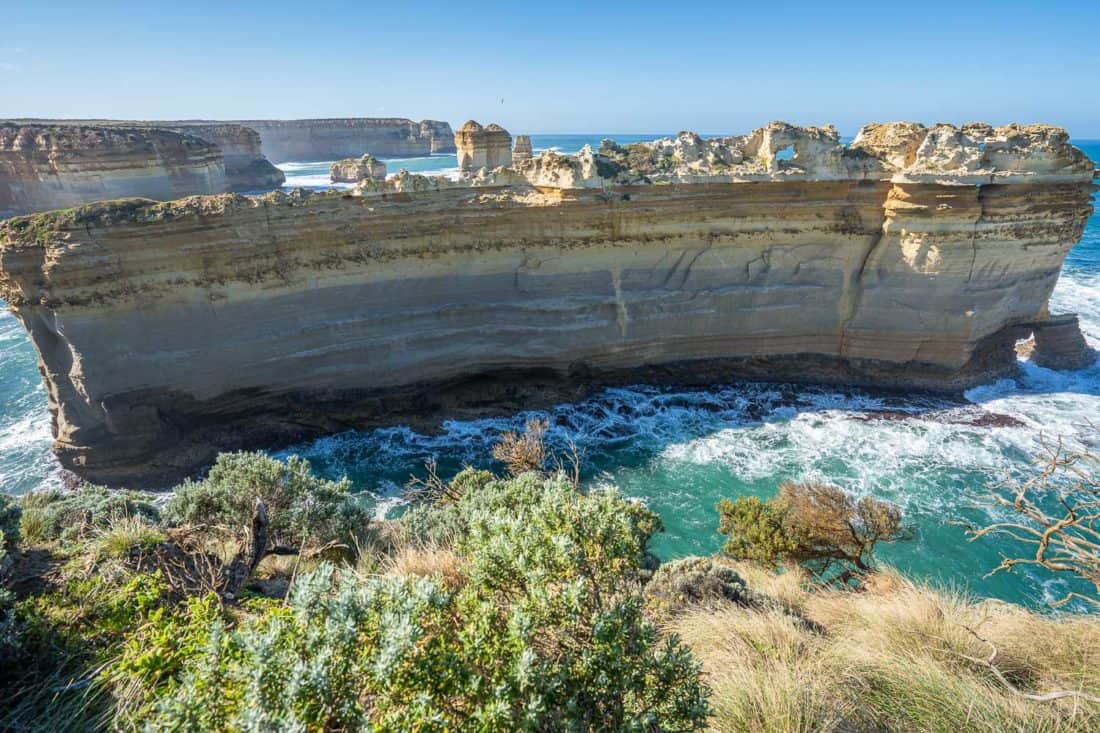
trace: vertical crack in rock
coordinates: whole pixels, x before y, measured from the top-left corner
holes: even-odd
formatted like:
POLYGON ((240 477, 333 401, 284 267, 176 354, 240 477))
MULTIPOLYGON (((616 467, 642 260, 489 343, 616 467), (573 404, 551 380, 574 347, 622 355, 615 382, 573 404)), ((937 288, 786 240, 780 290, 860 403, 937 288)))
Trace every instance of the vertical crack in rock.
POLYGON ((625 342, 627 339, 627 330, 630 319, 622 289, 620 268, 614 267, 611 271, 612 282, 615 296, 616 316, 616 320, 620 334, 620 338, 625 342))
POLYGON ((848 329, 858 312, 862 301, 865 273, 876 251, 888 233, 891 220, 887 205, 895 189, 891 186, 886 192, 881 205, 883 212, 883 221, 876 233, 872 234, 855 271, 846 270, 839 300, 839 323, 837 349, 837 356, 845 359, 848 355, 848 329))

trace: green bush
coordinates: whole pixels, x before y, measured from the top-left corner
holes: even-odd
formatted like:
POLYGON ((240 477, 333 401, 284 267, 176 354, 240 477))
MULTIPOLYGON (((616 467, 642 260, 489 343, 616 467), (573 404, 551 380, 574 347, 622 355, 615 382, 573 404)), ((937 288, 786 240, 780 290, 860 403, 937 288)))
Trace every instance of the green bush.
POLYGON ((17 541, 20 533, 19 529, 22 513, 22 509, 18 498, 7 493, 0 493, 0 532, 6 539, 8 546, 17 541))
POLYGON ((18 646, 18 641, 15 624, 14 614, 11 608, 14 597, 4 585, 10 560, 7 553, 6 532, 0 528, 0 653, 8 659, 18 646))
POLYGON ((646 574, 646 543, 660 525, 655 514, 613 492, 579 493, 563 478, 528 474, 505 480, 465 471, 461 496, 451 504, 414 511, 408 525, 421 535, 444 534, 465 561, 466 582, 453 589, 433 579, 400 577, 362 579, 327 565, 299 579, 288 608, 272 608, 235 632, 213 623, 204 651, 186 665, 178 688, 162 696, 149 725, 152 730, 210 729, 225 730, 693 730, 704 726, 708 707, 697 664, 676 638, 663 638, 642 615, 641 580, 646 574))
POLYGON ((733 568, 709 558, 699 557, 688 557, 661 565, 645 588, 646 609, 659 618, 665 619, 676 615, 693 604, 724 602, 743 604, 749 603, 749 596, 745 582, 733 568))
POLYGON ((89 485, 73 491, 48 491, 31 493, 24 496, 21 505, 20 531, 25 543, 43 543, 57 541, 68 543, 81 540, 110 526, 113 522, 130 517, 139 517, 151 523, 159 522, 159 512, 150 495, 137 492, 115 491, 102 487, 89 485))
POLYGON ((903 525, 901 508, 869 496, 857 497, 837 487, 817 482, 797 483, 785 482, 779 486, 779 495, 765 502, 755 497, 741 497, 733 501, 723 499, 717 506, 720 517, 719 532, 728 536, 722 551, 730 557, 775 565, 788 561, 798 563, 826 581, 845 585, 852 582, 858 585, 861 579, 875 568, 874 551, 878 543, 898 541, 910 537, 910 531, 903 525))
POLYGON ((256 500, 263 499, 270 518, 269 530, 274 544, 283 544, 301 548, 321 545, 333 541, 346 542, 370 520, 369 511, 349 493, 350 483, 347 479, 336 482, 315 477, 311 472, 309 462, 296 456, 280 461, 262 453, 237 452, 221 454, 205 479, 201 481, 187 481, 176 488, 163 513, 164 521, 171 526, 203 525, 235 534, 250 524, 256 500))

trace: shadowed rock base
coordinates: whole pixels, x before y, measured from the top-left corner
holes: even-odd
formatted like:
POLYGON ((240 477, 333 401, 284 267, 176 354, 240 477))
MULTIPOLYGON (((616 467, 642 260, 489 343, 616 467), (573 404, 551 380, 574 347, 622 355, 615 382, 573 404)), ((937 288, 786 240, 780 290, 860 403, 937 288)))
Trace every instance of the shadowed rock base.
POLYGON ((219 451, 281 448, 294 443, 347 430, 405 424, 424 432, 436 431, 444 419, 473 419, 506 415, 527 409, 541 409, 586 398, 602 387, 638 384, 691 387, 742 382, 780 382, 853 386, 887 391, 956 393, 993 379, 1013 376, 1017 369, 1012 345, 1029 328, 1011 327, 984 340, 965 367, 950 372, 934 365, 852 362, 811 355, 700 360, 624 369, 602 369, 579 363, 567 369, 502 369, 436 383, 413 384, 395 389, 309 391, 282 393, 247 389, 202 402, 175 391, 146 391, 118 395, 107 408, 117 420, 99 436, 85 432, 81 449, 57 446, 60 464, 91 482, 127 488, 166 488, 210 466, 219 451), (130 436, 124 444, 116 440, 115 431, 130 436))

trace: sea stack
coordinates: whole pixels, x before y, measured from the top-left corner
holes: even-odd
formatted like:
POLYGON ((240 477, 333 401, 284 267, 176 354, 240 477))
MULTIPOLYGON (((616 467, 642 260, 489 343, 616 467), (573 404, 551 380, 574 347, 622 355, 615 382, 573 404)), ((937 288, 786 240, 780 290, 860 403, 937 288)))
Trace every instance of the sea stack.
POLYGON ((466 122, 454 136, 455 145, 457 152, 459 169, 465 173, 475 172, 483 168, 489 170, 510 166, 512 162, 512 136, 502 127, 494 123, 483 127, 473 119, 466 122))
POLYGON ((1074 313, 1050 318, 1038 325, 1034 330, 1034 348, 1030 357, 1037 365, 1056 370, 1076 370, 1090 367, 1097 360, 1097 353, 1088 345, 1080 328, 1078 316, 1074 313))
POLYGON ((529 135, 516 135, 512 155, 512 164, 516 165, 532 159, 532 147, 529 135))
POLYGON ((1038 363, 1077 368, 1092 358, 1073 315, 1050 314, 1050 297, 1065 258, 1092 213, 1094 165, 1059 127, 901 124, 868 128, 848 147, 831 127, 804 127, 778 122, 745 135, 707 139, 693 133, 623 146, 611 143, 570 156, 546 151, 513 167, 499 167, 511 153, 507 132, 468 123, 457 137, 468 172, 457 180, 399 172, 383 181, 363 180, 350 192, 198 196, 167 203, 130 199, 0 221, 0 295, 31 336, 52 415, 55 450, 63 466, 98 484, 153 487, 169 485, 205 466, 219 451, 277 445, 350 428, 443 416, 460 408, 486 410, 576 397, 599 385, 629 382, 714 384, 742 378, 956 392, 1018 372, 1014 343, 1035 333, 1038 363))
POLYGON ((387 173, 386 164, 367 153, 359 158, 350 158, 333 163, 330 168, 330 178, 332 182, 355 183, 365 179, 380 181, 385 180, 387 173))

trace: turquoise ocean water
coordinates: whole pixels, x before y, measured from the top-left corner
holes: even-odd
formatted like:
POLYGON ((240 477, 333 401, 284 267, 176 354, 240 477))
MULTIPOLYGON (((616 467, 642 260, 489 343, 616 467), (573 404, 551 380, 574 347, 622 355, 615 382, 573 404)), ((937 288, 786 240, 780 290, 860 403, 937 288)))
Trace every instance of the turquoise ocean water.
MULTIPOLYGON (((973 389, 960 401, 778 384, 729 384, 689 390, 659 389, 643 385, 606 390, 583 402, 560 405, 544 413, 522 413, 503 419, 446 422, 438 433, 427 435, 400 426, 330 436, 285 450, 308 457, 321 474, 347 477, 384 512, 398 507, 401 488, 412 474, 422 475, 425 460, 436 458, 443 476, 467 464, 490 466, 489 447, 502 430, 519 428, 529 416, 547 416, 551 423, 550 441, 560 448, 572 440, 583 453, 587 484, 614 484, 662 514, 666 527, 655 548, 664 558, 715 551, 721 543, 714 506, 720 497, 773 494, 780 480, 817 478, 901 504, 917 532, 914 540, 885 548, 883 558, 915 577, 1041 608, 1066 590, 1065 581, 1037 573, 982 578, 1011 547, 998 540, 968 543, 958 521, 983 522, 995 517, 980 502, 990 482, 1027 473, 1029 459, 1037 450, 1040 431, 1100 450, 1100 436, 1090 423, 1100 423, 1100 363, 1079 372, 1058 373, 1023 363, 1021 377, 973 389), (1014 421, 988 420, 990 414, 1013 417, 1014 421)), ((5 311, 0 317, 0 488, 18 493, 57 484, 57 467, 49 452, 49 420, 31 346, 18 323, 5 311)), ((1081 243, 1071 252, 1053 297, 1052 312, 1078 312, 1090 343, 1100 348, 1100 217, 1094 215, 1081 243)), ((609 136, 623 143, 654 138, 658 135, 532 135, 533 147, 570 153, 609 136)), ((287 186, 328 187, 328 163, 286 163, 287 186)), ((456 169, 453 155, 387 161, 391 174, 403 167, 413 172, 444 173, 456 169)), ((1100 141, 1077 141, 1094 160, 1100 159, 1100 141)))

